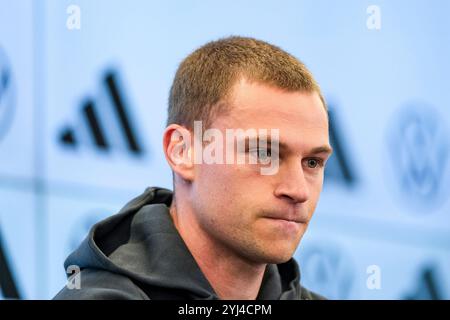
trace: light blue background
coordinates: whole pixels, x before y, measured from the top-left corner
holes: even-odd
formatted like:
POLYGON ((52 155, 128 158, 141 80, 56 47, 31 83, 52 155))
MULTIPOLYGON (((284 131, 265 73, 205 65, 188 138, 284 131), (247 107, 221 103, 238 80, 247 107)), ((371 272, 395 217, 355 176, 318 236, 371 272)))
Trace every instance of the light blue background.
MULTIPOLYGON (((450 3, 446 1, 225 1, 88 1, 0 0, 0 49, 5 52, 12 77, 8 91, 14 98, 7 112, 13 112, 12 121, 4 136, 0 136, 0 225, 6 250, 23 298, 52 298, 65 283, 64 258, 83 237, 92 223, 115 212, 147 186, 156 185, 171 188, 171 174, 162 153, 161 140, 165 122, 168 93, 177 65, 188 53, 208 41, 230 35, 252 36, 276 44, 304 61, 319 82, 330 104, 347 164, 356 179, 351 185, 330 173, 314 218, 296 254, 301 266, 302 280, 306 286, 330 298, 381 299, 427 298, 428 290, 422 276, 425 269, 431 269, 439 298, 450 299, 450 191, 449 180, 450 62, 450 3), (128 104, 133 126, 146 152, 141 158, 128 154, 117 139, 110 153, 97 151, 87 133, 80 111, 81 104, 88 96, 95 100, 103 118, 108 109, 102 81, 105 71, 114 69, 120 77, 120 87, 128 104), (79 137, 79 148, 71 150, 57 142, 61 129, 72 126, 79 137), (67 6, 77 4, 81 10, 81 30, 67 30, 67 6), (371 30, 366 27, 368 5, 377 5, 381 10, 381 30, 371 30), (381 290, 369 290, 366 284, 369 265, 378 265, 381 271, 381 290), (425 295, 414 295, 421 288, 425 295)), ((111 122, 107 134, 118 135, 111 122)), ((330 165, 335 174, 340 170, 336 162, 330 165)))

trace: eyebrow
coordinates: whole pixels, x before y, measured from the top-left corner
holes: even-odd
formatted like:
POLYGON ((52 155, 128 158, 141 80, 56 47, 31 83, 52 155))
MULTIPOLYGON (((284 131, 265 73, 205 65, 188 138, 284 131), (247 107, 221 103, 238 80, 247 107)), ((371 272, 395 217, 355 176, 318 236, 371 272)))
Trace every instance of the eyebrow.
MULTIPOLYGON (((331 154, 333 151, 332 147, 328 145, 324 145, 316 147, 315 147, 308 152, 310 154, 315 154, 322 153, 331 154)), ((269 145, 271 145, 273 141, 274 143, 278 142, 279 146, 280 149, 284 149, 289 150, 289 146, 285 143, 281 141, 273 140, 269 137, 268 136, 267 143, 269 145)))
POLYGON ((309 153, 311 154, 315 154, 322 153, 330 154, 334 151, 333 150, 330 146, 326 145, 321 146, 317 147, 316 147, 312 149, 309 153))
MULTIPOLYGON (((315 147, 308 152, 308 154, 313 154, 311 155, 317 154, 324 153, 328 155, 332 154, 333 150, 331 146, 327 145, 323 145, 321 146, 315 147)), ((271 139, 271 137, 270 136, 266 137, 266 139, 268 148, 272 146, 272 143, 277 143, 278 141, 279 149, 280 151, 285 150, 290 150, 290 147, 285 143, 276 139, 271 139)), ((249 137, 245 137, 245 145, 248 146, 249 144, 249 137)), ((259 141, 261 137, 259 136, 255 136, 257 137, 250 137, 253 139, 258 139, 258 142, 259 141)))

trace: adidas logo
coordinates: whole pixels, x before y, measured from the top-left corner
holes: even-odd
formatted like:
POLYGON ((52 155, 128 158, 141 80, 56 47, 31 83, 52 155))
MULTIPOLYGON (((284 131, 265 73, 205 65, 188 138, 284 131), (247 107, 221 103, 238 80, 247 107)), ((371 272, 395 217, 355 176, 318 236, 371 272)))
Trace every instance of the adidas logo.
POLYGON ((340 128, 338 125, 336 114, 333 108, 329 108, 329 131, 330 143, 333 148, 333 153, 329 160, 328 160, 325 172, 325 182, 333 182, 349 186, 353 186, 357 180, 356 174, 352 166, 350 161, 342 139, 340 128))
POLYGON ((4 52, 0 46, 0 140, 5 136, 11 124, 14 111, 14 95, 12 83, 12 76, 11 67, 5 52, 4 52))
POLYGON ((20 299, 20 297, 12 272, 3 244, 2 234, 0 229, 0 268, 1 272, 0 273, 0 290, 1 294, 4 298, 15 299, 20 299))
POLYGON ((108 70, 105 75, 102 82, 101 93, 96 100, 89 98, 85 99, 80 108, 77 120, 78 124, 65 126, 59 134, 59 143, 66 147, 75 148, 82 144, 90 144, 96 149, 102 151, 110 151, 114 149, 121 149, 135 155, 144 155, 144 149, 138 137, 136 125, 132 120, 130 109, 123 97, 123 93, 120 89, 117 73, 108 70))

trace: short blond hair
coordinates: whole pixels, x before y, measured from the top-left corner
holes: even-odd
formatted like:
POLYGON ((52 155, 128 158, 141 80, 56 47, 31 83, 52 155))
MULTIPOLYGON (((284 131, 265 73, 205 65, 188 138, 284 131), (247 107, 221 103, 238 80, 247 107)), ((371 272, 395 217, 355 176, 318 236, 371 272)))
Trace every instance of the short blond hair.
POLYGON ((327 107, 319 86, 306 66, 295 57, 278 47, 263 41, 248 37, 232 36, 207 43, 192 53, 182 61, 176 73, 169 95, 167 125, 175 123, 192 129, 194 121, 202 120, 205 127, 209 127, 215 116, 226 111, 227 105, 226 100, 231 88, 239 78, 244 77, 249 80, 271 85, 289 91, 318 92, 326 111, 327 107))

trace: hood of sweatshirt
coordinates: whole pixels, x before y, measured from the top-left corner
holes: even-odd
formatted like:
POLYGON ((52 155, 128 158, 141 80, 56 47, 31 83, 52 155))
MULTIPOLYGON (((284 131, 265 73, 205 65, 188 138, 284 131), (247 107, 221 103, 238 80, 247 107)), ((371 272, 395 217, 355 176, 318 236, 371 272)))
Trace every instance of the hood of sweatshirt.
MULTIPOLYGON (((146 189, 144 193, 132 200, 116 214, 94 225, 83 242, 65 261, 65 268, 74 265, 79 267, 89 280, 84 283, 83 289, 77 292, 78 298, 83 298, 83 292, 87 293, 84 298, 93 296, 101 298, 101 295, 92 295, 93 290, 99 290, 107 285, 117 292, 128 290, 130 282, 139 289, 139 296, 127 295, 132 298, 167 299, 220 299, 202 272, 173 224, 169 211, 173 193, 165 188, 152 187, 146 189), (88 273, 94 271, 97 276, 89 278, 88 273), (127 279, 127 285, 121 285, 121 279, 127 279)), ((300 275, 298 265, 293 258, 282 264, 268 264, 263 279, 258 298, 263 300, 272 299, 313 299, 319 297, 300 286, 300 275)), ((70 298, 71 294, 65 287, 56 298, 70 298)))

